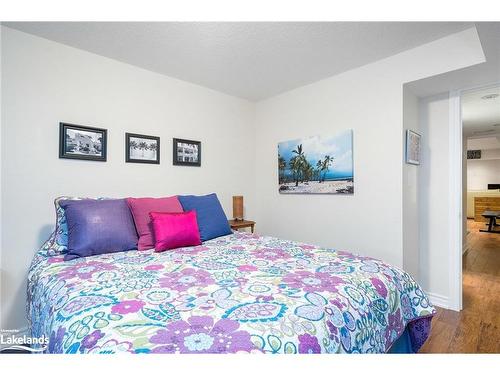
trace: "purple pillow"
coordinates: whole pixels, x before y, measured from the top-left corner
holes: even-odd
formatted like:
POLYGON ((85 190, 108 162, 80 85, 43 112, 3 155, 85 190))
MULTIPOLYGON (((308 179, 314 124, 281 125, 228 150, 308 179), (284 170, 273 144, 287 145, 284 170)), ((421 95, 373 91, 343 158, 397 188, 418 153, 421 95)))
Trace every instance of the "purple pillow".
POLYGON ((125 199, 99 200, 84 199, 86 200, 69 200, 61 201, 60 204, 65 211, 68 230, 68 251, 64 258, 66 260, 108 253, 120 252, 135 249, 137 249, 138 238, 132 216, 125 199))

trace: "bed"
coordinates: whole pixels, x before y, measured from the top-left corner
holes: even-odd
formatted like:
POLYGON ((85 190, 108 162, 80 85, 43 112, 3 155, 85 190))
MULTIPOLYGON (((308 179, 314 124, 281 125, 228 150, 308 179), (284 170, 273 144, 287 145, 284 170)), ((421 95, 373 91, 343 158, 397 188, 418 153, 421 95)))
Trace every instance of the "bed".
POLYGON ((418 284, 405 272, 375 259, 311 245, 248 233, 236 233, 208 241, 199 246, 181 248, 156 254, 153 250, 120 252, 64 261, 62 256, 47 256, 40 252, 35 255, 29 272, 27 313, 33 337, 50 337, 45 353, 337 353, 358 353, 417 352, 428 336, 431 320, 435 310, 418 284))

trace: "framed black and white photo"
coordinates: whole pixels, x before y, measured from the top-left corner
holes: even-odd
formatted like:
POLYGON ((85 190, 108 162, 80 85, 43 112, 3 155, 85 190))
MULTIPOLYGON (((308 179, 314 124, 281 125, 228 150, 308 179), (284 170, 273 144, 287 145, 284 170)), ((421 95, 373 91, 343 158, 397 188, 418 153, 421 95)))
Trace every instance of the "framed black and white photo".
POLYGON ((60 122, 59 152, 59 158, 74 159, 98 161, 106 161, 107 149, 107 130, 105 129, 78 125, 60 122))
POLYGON ((406 163, 416 165, 420 165, 421 139, 421 135, 413 131, 408 129, 406 135, 406 163))
POLYGON ((197 166, 201 166, 201 142, 197 141, 189 140, 174 138, 173 141, 173 165, 197 166))
POLYGON ((125 156, 126 162, 137 163, 141 163, 160 164, 160 137, 129 133, 125 133, 125 156))

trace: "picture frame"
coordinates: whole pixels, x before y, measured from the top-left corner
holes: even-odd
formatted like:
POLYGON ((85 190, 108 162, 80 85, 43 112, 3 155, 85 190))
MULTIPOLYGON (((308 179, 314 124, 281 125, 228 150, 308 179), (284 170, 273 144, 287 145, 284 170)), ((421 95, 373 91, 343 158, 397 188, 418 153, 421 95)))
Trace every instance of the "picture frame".
POLYGON ((407 164, 420 165, 421 145, 421 135, 413 131, 408 129, 406 133, 406 146, 405 159, 407 164))
POLYGON ((354 164, 353 151, 354 133, 352 129, 346 129, 332 134, 311 136, 279 142, 277 147, 278 187, 279 194, 339 194, 350 195, 354 194, 354 164))
POLYGON ((160 137, 133 133, 125 133, 125 161, 129 163, 158 164, 160 164, 160 137))
POLYGON ((201 142, 199 141, 189 140, 177 138, 173 138, 173 165, 188 166, 194 166, 201 167, 201 142))
POLYGON ((468 160, 473 159, 481 159, 482 154, 481 150, 467 150, 467 158, 468 160))
POLYGON ((105 162, 107 159, 107 129, 60 122, 59 141, 59 158, 66 159, 71 159, 95 161, 100 161, 105 162))

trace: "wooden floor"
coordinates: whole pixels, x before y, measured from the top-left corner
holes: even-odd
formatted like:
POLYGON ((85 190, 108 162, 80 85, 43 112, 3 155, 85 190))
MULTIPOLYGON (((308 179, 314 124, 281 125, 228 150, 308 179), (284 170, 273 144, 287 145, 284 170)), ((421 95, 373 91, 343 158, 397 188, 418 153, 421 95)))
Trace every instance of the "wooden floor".
POLYGON ((483 233, 478 230, 485 227, 484 223, 478 223, 468 219, 467 251, 463 258, 463 311, 457 312, 438 308, 438 313, 433 319, 430 337, 420 352, 425 353, 500 353, 500 234, 483 233))

